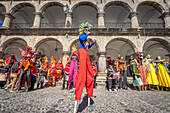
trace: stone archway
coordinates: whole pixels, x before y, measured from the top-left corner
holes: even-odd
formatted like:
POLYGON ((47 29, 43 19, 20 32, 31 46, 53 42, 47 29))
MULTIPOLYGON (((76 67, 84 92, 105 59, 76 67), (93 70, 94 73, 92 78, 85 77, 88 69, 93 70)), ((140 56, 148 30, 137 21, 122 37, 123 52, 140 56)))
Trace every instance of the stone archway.
POLYGON ((115 38, 111 40, 110 40, 106 46, 105 48, 107 53, 106 52, 106 56, 111 55, 113 59, 114 58, 116 60, 117 60, 117 56, 120 54, 127 62, 129 59, 130 55, 132 55, 137 52, 137 50, 136 52, 137 48, 134 43, 129 40, 130 39, 120 38, 115 38))
POLYGON ((63 28, 65 26, 65 22, 66 16, 64 10, 63 12, 63 7, 64 5, 58 2, 50 2, 46 4, 40 9, 40 13, 41 12, 43 17, 41 21, 41 28, 61 28, 59 27, 63 28))
POLYGON ((47 57, 50 63, 50 61, 51 57, 54 56, 58 62, 58 58, 61 57, 62 57, 63 48, 63 44, 62 46, 61 42, 54 38, 46 38, 41 40, 36 44, 35 45, 35 50, 38 54, 40 51, 41 55, 43 55, 47 56, 47 57))
POLYGON ((137 15, 139 24, 140 27, 149 28, 163 28, 164 26, 164 19, 162 18, 160 18, 164 10, 164 8, 158 3, 150 1, 143 1, 145 2, 141 2, 137 7, 137 11, 140 13, 137 15))
POLYGON ((143 51, 145 54, 146 55, 150 54, 155 61, 155 58, 158 56, 161 56, 164 60, 164 58, 166 59, 170 59, 170 43, 167 41, 163 39, 159 38, 154 38, 147 40, 143 46, 143 51))
POLYGON ((97 27, 98 25, 97 12, 98 14, 98 7, 96 6, 97 5, 91 2, 80 2, 76 4, 72 7, 71 11, 72 10, 73 17, 72 22, 72 24, 73 22, 72 27, 77 27, 75 28, 79 27, 80 24, 84 21, 84 22, 88 22, 94 26, 92 27, 97 27))
POLYGON ((33 26, 34 19, 35 15, 34 16, 35 9, 34 5, 30 3, 21 3, 19 4, 18 4, 12 8, 10 12, 11 12, 11 13, 14 17, 12 21, 11 22, 10 27, 13 28, 28 28, 33 26))
POLYGON ((20 38, 14 38, 10 39, 4 42, 1 47, 2 47, 3 54, 3 58, 5 58, 5 59, 9 57, 11 53, 12 55, 14 53, 16 57, 17 61, 18 60, 22 59, 21 53, 19 49, 20 48, 24 50, 26 50, 27 42, 24 40, 20 38))

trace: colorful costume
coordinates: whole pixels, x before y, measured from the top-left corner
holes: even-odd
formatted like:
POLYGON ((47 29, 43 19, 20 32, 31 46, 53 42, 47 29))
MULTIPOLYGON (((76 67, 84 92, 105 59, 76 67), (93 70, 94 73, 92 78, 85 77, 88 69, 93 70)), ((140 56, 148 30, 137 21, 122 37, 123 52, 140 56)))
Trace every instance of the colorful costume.
POLYGON ((59 74, 59 80, 63 79, 62 78, 62 68, 63 70, 62 58, 60 58, 59 57, 58 62, 56 66, 57 70, 57 74, 56 79, 58 76, 59 74))
POLYGON ((132 69, 133 81, 133 86, 138 86, 138 87, 142 85, 143 85, 143 84, 140 77, 140 73, 139 68, 140 70, 139 64, 138 64, 136 59, 132 59, 131 58, 130 63, 132 69))
MULTIPOLYGON (((147 58, 148 62, 146 65, 146 71, 147 69, 146 77, 147 83, 150 85, 159 85, 159 84, 155 70, 155 69, 152 58, 148 58, 150 57, 147 58)), ((148 54, 148 56, 149 56, 149 55, 148 54)))
POLYGON ((56 60, 52 55, 51 62, 53 62, 49 64, 50 68, 48 71, 48 79, 47 88, 52 82, 52 87, 56 86, 55 85, 56 74, 57 74, 56 64, 55 60, 56 60))
MULTIPOLYGON (((20 73, 18 82, 16 90, 17 93, 21 87, 22 80, 25 82, 25 88, 27 92, 30 85, 31 75, 30 77, 31 73, 31 68, 33 67, 33 63, 31 59, 32 58, 34 58, 37 53, 33 53, 31 52, 32 48, 32 47, 27 46, 27 51, 25 51, 19 48, 21 52, 21 54, 24 58, 21 63, 18 69, 19 69, 19 72, 17 73, 20 73), (25 73, 26 75, 24 78, 25 73)), ((22 86, 23 87, 24 87, 24 83, 22 86)))
POLYGON ((86 90, 87 90, 88 97, 92 97, 93 95, 93 90, 94 82, 93 73, 90 60, 89 54, 87 50, 94 45, 92 44, 94 43, 90 44, 89 42, 87 37, 88 37, 87 31, 91 28, 91 25, 87 23, 85 23, 83 22, 80 27, 79 31, 80 31, 79 39, 80 43, 78 55, 79 55, 79 67, 78 74, 76 80, 76 91, 75 100, 80 100, 81 98, 82 93, 84 88, 84 86, 86 86, 86 90))
POLYGON ((76 85, 76 80, 78 69, 78 63, 77 62, 78 58, 77 53, 77 48, 74 44, 72 47, 72 53, 70 59, 71 57, 70 70, 69 79, 68 84, 70 87, 72 79, 73 77, 73 85, 75 89, 76 85))
POLYGON ((96 79, 98 71, 97 67, 96 67, 95 63, 92 63, 92 68, 94 80, 94 88, 96 88, 96 79))
POLYGON ((122 56, 118 62, 117 71, 120 72, 119 85, 120 90, 122 87, 122 76, 123 78, 123 88, 128 88, 127 75, 127 67, 125 61, 124 62, 123 58, 122 56))
POLYGON ((159 86, 170 87, 170 79, 169 75, 166 70, 165 67, 166 59, 161 60, 161 58, 160 58, 156 61, 156 65, 158 70, 157 69, 158 73, 159 86))
POLYGON ((139 54, 138 56, 138 60, 140 67, 140 71, 139 69, 140 73, 140 76, 143 83, 143 87, 145 85, 147 85, 146 76, 146 71, 144 66, 143 65, 143 54, 139 54))
POLYGON ((68 83, 70 70, 70 62, 71 60, 69 56, 67 59, 67 64, 65 66, 64 72, 63 85, 62 89, 65 89, 65 81, 67 81, 67 89, 68 87, 68 83))

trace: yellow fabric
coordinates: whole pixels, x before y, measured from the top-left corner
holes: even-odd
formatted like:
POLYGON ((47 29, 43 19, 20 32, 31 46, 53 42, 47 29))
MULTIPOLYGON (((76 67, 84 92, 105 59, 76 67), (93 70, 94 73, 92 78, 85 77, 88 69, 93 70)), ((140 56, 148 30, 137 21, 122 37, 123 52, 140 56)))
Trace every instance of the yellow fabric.
POLYGON ((164 64, 159 63, 157 64, 158 68, 158 74, 159 86, 161 86, 170 87, 170 79, 169 75, 166 70, 164 64))
MULTIPOLYGON (((149 68, 150 72, 147 72, 146 75, 146 80, 148 84, 156 85, 160 85, 159 84, 155 70, 155 68, 152 63, 149 63, 149 68)), ((147 67, 148 69, 148 65, 146 65, 147 67)))
POLYGON ((30 65, 30 63, 28 59, 27 58, 24 64, 25 70, 27 70, 30 65))

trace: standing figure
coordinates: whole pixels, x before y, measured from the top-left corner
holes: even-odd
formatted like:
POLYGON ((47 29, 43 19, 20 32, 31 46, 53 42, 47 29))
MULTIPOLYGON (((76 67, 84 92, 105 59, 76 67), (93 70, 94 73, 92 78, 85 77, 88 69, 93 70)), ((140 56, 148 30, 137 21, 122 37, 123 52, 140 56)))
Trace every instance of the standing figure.
POLYGON ((95 64, 96 63, 92 63, 92 68, 94 80, 94 88, 96 88, 96 79, 98 72, 98 70, 95 64))
POLYGON ((5 65, 5 61, 2 59, 0 59, 0 87, 3 88, 5 86, 6 82, 6 77, 5 72, 6 74, 7 69, 4 69, 5 65))
POLYGON ((21 52, 22 57, 24 57, 24 58, 21 63, 18 69, 19 69, 19 72, 17 73, 20 73, 18 82, 17 86, 16 91, 17 92, 20 90, 22 82, 22 79, 25 83, 25 89, 27 92, 30 85, 31 72, 31 68, 33 67, 32 57, 33 59, 37 53, 33 53, 31 52, 32 48, 32 47, 27 46, 27 51, 25 51, 19 48, 21 52))
POLYGON ((149 86, 149 90, 150 88, 151 90, 150 85, 156 85, 157 86, 157 90, 159 90, 159 85, 158 87, 159 83, 159 80, 158 82, 157 75, 156 74, 154 65, 153 60, 150 55, 147 55, 148 64, 146 64, 146 71, 147 69, 146 78, 147 82, 149 86))
MULTIPOLYGON (((164 59, 162 60, 160 56, 157 56, 157 60, 156 63, 158 75, 159 86, 164 87, 166 87, 170 89, 170 78, 168 73, 165 67, 166 59, 164 59)), ((163 91, 163 88, 162 89, 163 91)))
POLYGON ((67 59, 67 64, 65 66, 64 72, 63 85, 62 90, 65 89, 65 81, 67 81, 67 90, 68 88, 68 83, 70 70, 70 62, 71 60, 69 56, 67 59))
POLYGON ((111 57, 111 55, 108 55, 106 61, 106 65, 108 69, 110 64, 111 65, 113 66, 114 65, 114 61, 111 57))
POLYGON ((61 81, 62 77, 63 64, 62 63, 62 58, 60 58, 59 57, 58 62, 56 66, 57 70, 57 76, 56 76, 57 78, 59 74, 59 81, 61 81))
POLYGON ((122 76, 123 78, 123 87, 124 89, 128 89, 127 75, 127 67, 125 61, 124 62, 123 57, 121 57, 119 61, 117 63, 117 71, 120 72, 119 84, 119 88, 122 89, 122 76))
POLYGON ((48 77, 47 75, 48 79, 47 88, 50 84, 51 85, 52 82, 52 87, 56 86, 55 85, 56 76, 57 72, 56 65, 55 59, 56 60, 52 55, 51 62, 53 62, 49 64, 50 67, 48 71, 48 77))
POLYGON ((135 90, 137 85, 139 87, 139 91, 141 91, 141 85, 143 85, 143 84, 140 77, 140 73, 139 69, 140 71, 140 67, 137 61, 137 60, 132 57, 131 57, 130 61, 130 65, 132 69, 133 81, 133 85, 135 90))
POLYGON ((35 63, 34 61, 33 66, 31 69, 32 74, 31 75, 31 85, 30 90, 34 90, 34 85, 36 81, 37 73, 38 75, 37 71, 36 62, 35 63))
POLYGON ((70 68, 69 79, 68 83, 69 87, 68 85, 68 91, 71 84, 72 78, 73 80, 73 86, 75 91, 76 84, 76 80, 78 69, 78 61, 77 63, 78 57, 77 52, 77 48, 74 44, 72 47, 72 52, 70 57, 71 59, 70 68))
POLYGON ((138 60, 140 67, 140 71, 139 69, 140 73, 140 76, 143 83, 142 88, 143 91, 144 89, 145 87, 145 91, 147 89, 147 85, 146 76, 146 71, 144 66, 143 65, 144 60, 143 59, 143 54, 139 54, 138 56, 138 60))

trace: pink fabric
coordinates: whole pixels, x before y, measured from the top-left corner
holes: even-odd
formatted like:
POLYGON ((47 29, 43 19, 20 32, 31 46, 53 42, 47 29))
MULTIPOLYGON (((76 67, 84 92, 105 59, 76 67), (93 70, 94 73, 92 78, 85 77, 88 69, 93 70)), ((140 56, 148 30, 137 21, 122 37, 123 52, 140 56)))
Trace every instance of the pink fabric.
POLYGON ((143 65, 140 65, 140 76, 143 83, 143 85, 147 85, 146 77, 146 73, 145 68, 143 65))
POLYGON ((73 79, 73 86, 76 87, 76 80, 78 69, 78 64, 76 59, 72 60, 71 59, 70 68, 69 78, 68 85, 71 85, 72 77, 73 79))

